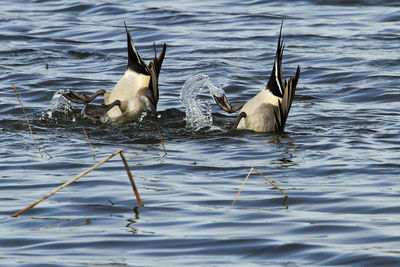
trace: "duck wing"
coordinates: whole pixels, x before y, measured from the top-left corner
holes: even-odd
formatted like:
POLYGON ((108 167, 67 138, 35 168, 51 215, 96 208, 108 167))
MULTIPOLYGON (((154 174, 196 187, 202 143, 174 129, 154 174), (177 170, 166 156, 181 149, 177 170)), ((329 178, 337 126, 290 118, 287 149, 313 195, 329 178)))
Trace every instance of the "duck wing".
POLYGON ((284 129, 288 116, 292 103, 299 78, 300 74, 300 66, 298 66, 297 69, 295 76, 290 78, 288 82, 285 81, 285 85, 282 100, 279 100, 277 109, 274 110, 275 127, 275 131, 281 131, 284 129))

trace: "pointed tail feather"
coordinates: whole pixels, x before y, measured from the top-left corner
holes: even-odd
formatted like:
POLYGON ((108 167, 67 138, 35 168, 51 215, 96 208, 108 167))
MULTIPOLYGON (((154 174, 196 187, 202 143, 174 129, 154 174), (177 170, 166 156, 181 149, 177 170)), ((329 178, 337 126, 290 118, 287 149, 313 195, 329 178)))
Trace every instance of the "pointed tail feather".
POLYGON ((267 87, 275 96, 282 97, 284 93, 284 86, 282 76, 282 58, 284 49, 284 45, 282 36, 283 20, 282 22, 280 32, 278 40, 276 53, 274 63, 273 69, 267 85, 267 87))
MULTIPOLYGON (((157 77, 158 77, 162 66, 166 51, 166 43, 164 43, 163 46, 162 50, 157 58, 156 53, 155 55, 156 62, 157 64, 156 63, 157 69, 156 67, 157 73, 157 77)), ((156 52, 156 50, 154 51, 156 52)), ((154 46, 155 48, 155 45, 154 46)), ((154 60, 153 61, 154 63, 154 60)))
POLYGON ((149 67, 149 71, 151 79, 150 84, 152 92, 153 98, 153 103, 156 108, 158 101, 159 97, 158 80, 162 65, 165 56, 166 50, 166 45, 164 42, 163 48, 159 56, 157 57, 156 45, 154 43, 154 52, 155 54, 152 62, 150 62, 149 67))
POLYGON ((124 23, 124 24, 127 36, 127 40, 128 58, 128 68, 135 72, 140 73, 145 75, 149 75, 149 71, 148 67, 137 52, 135 48, 134 44, 125 22, 124 23))
POLYGON ((153 99, 152 100, 153 104, 156 110, 159 98, 158 79, 157 75, 156 64, 152 63, 150 63, 150 85, 152 92, 153 99))

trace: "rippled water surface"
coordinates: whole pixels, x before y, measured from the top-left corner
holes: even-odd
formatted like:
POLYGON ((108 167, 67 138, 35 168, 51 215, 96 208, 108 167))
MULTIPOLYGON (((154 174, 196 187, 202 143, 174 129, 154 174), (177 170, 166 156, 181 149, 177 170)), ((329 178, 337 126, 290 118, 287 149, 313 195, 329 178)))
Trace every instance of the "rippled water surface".
POLYGON ((346 264, 368 266, 397 265, 400 261, 400 129, 400 5, 398 1, 329 1, 330 5, 323 1, 141 1, 39 1, 0 1, 0 233, 0 265, 108 266, 253 265, 301 266, 346 264), (56 109, 53 98, 59 89, 90 93, 100 89, 110 90, 125 71, 127 60, 124 20, 129 27, 138 51, 147 62, 153 55, 153 41, 160 48, 164 41, 168 47, 159 83, 160 97, 157 116, 121 125, 111 125, 83 117, 77 105, 66 111, 63 103, 56 109), (202 72, 217 88, 222 88, 232 103, 247 101, 265 86, 271 71, 280 24, 283 18, 285 49, 283 67, 284 77, 293 75, 298 64, 303 69, 285 132, 277 134, 259 134, 249 131, 230 131, 229 126, 235 119, 235 114, 225 114, 215 105, 207 90, 198 90, 195 100, 202 113, 190 117, 180 98, 185 82, 202 72), (116 157, 17 218, 9 216, 32 203, 118 149, 123 149, 144 203, 144 207, 138 207, 120 157, 116 157), (231 204, 251 167, 255 167, 290 196, 285 204, 283 195, 256 173, 251 174, 234 208, 231 204), (21 107, 13 92, 12 83, 18 89, 42 153, 41 157, 33 142, 21 107), (164 155, 157 130, 159 124, 168 154, 164 155), (95 159, 82 129, 87 131, 94 148, 95 159))

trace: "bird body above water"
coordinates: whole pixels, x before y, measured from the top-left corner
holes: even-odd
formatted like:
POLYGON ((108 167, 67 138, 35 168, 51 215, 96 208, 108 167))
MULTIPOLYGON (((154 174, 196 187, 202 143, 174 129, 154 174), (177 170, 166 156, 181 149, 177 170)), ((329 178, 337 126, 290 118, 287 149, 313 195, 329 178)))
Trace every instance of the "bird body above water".
POLYGON ((111 121, 118 121, 122 119, 127 120, 137 120, 143 112, 149 111, 155 111, 156 107, 147 99, 151 99, 151 92, 148 87, 150 80, 150 76, 137 73, 128 69, 123 76, 112 90, 111 93, 105 93, 104 98, 105 104, 108 105, 118 100, 122 103, 118 106, 113 106, 107 113, 107 114, 111 121))
POLYGON ((106 116, 112 122, 120 122, 130 120, 137 120, 147 111, 156 112, 159 96, 158 79, 163 61, 165 56, 166 48, 165 43, 161 52, 157 58, 155 44, 154 47, 155 56, 148 66, 137 52, 130 34, 125 24, 127 39, 128 61, 128 65, 124 74, 117 83, 110 93, 104 90, 100 90, 89 96, 77 93, 73 91, 63 94, 67 99, 73 102, 86 105, 85 110, 85 114, 91 117, 97 117, 106 116), (100 95, 103 95, 105 103, 100 106, 98 105, 88 104, 100 95))
POLYGON ((268 90, 262 90, 255 96, 246 103, 244 105, 240 111, 240 113, 244 112, 246 115, 246 117, 241 119, 237 125, 237 129, 249 129, 258 132, 271 132, 275 131, 275 122, 273 114, 275 109, 277 108, 279 104, 280 98, 274 95, 268 90))
POLYGON ((233 128, 238 129, 243 129, 252 130, 258 132, 272 132, 283 131, 291 106, 300 74, 300 68, 298 65, 296 74, 287 81, 282 79, 282 58, 284 47, 282 39, 282 23, 276 52, 274 64, 270 78, 265 88, 263 89, 255 96, 247 102, 232 107, 224 94, 221 96, 213 96, 216 102, 222 110, 232 113, 240 110, 240 111, 233 128))

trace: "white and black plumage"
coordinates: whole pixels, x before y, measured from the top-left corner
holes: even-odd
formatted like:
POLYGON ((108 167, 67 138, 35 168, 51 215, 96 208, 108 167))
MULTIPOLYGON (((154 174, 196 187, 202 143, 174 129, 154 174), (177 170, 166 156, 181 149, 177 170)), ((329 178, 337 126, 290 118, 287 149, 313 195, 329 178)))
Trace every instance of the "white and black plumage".
POLYGON ((288 81, 283 81, 282 74, 282 59, 284 47, 282 36, 282 23, 279 36, 278 41, 274 64, 270 78, 265 88, 246 103, 243 103, 232 107, 229 103, 225 95, 219 97, 214 95, 214 99, 221 109, 230 113, 232 113, 240 109, 239 114, 234 125, 234 128, 252 130, 258 132, 273 132, 282 131, 285 126, 295 93, 296 88, 300 74, 300 66, 297 67, 297 71, 294 77, 290 77, 288 81))
POLYGON ((154 48, 155 55, 151 63, 148 65, 144 62, 136 50, 133 41, 129 32, 125 24, 127 39, 128 61, 127 70, 112 90, 111 93, 101 89, 90 96, 81 95, 73 91, 63 94, 69 100, 76 103, 85 104, 85 113, 90 116, 98 117, 106 114, 112 122, 119 122, 129 120, 136 120, 141 117, 142 113, 149 110, 156 111, 159 96, 158 79, 163 61, 165 56, 166 48, 165 42, 163 48, 159 56, 157 58, 155 43, 154 48), (104 95, 104 104, 100 106, 88 104, 99 95, 104 95))

